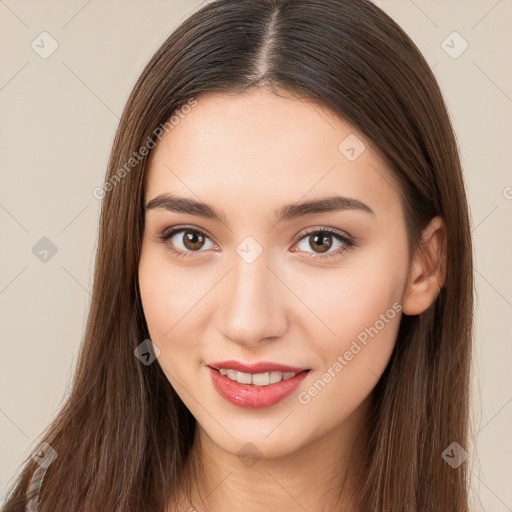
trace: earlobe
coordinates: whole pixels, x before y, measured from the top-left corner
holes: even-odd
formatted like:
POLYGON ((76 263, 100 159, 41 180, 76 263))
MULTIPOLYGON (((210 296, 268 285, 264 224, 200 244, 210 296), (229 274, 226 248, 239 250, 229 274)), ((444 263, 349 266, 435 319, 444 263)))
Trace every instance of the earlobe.
POLYGON ((446 273, 446 228, 442 218, 438 216, 433 218, 423 232, 421 245, 416 252, 403 301, 403 313, 411 316, 421 314, 435 301, 445 281, 446 273))

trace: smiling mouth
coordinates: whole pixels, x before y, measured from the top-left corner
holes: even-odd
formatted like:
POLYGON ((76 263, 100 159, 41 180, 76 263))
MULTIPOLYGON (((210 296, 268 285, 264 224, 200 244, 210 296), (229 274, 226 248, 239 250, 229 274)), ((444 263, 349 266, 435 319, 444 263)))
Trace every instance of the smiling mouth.
POLYGON ((258 386, 267 386, 272 384, 276 384, 282 381, 290 380, 300 373, 308 372, 309 368, 298 372, 286 372, 276 371, 257 373, 248 373, 226 368, 214 368, 210 366, 211 368, 232 381, 247 385, 258 386))
MULTIPOLYGON (((273 406, 293 393, 308 377, 311 370, 296 368, 297 372, 284 372, 273 369, 273 371, 254 373, 241 372, 230 368, 217 368, 207 365, 213 386, 222 398, 234 405, 243 408, 260 409, 273 406)), ((282 367, 288 370, 293 367, 282 367)))

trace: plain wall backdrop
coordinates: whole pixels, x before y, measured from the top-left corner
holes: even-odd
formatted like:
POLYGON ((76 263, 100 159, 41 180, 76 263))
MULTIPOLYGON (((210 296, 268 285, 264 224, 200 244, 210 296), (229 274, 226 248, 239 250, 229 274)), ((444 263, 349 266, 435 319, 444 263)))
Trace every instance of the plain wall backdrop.
MULTIPOLYGON (((174 29, 205 2, 186 0, 119 1, 79 0, 66 1, 0 0, 0 170, 0 223, 1 231, 0 300, 1 322, 0 383, 0 502, 20 464, 67 396, 87 316, 91 290, 101 202, 92 195, 95 188, 103 184, 107 161, 119 117, 129 94, 145 63, 174 29)), ((473 438, 467 449, 473 477, 473 511, 512 512, 512 387, 510 319, 512 315, 512 166, 512 0, 381 0, 375 2, 407 32, 425 56, 439 82, 457 134, 468 191, 474 236, 477 292, 473 388, 473 438)))

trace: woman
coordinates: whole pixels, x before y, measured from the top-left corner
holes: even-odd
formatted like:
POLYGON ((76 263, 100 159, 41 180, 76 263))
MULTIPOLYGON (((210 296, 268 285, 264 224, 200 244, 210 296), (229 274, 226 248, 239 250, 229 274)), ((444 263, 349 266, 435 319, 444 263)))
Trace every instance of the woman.
POLYGON ((192 15, 166 41, 146 66, 128 101, 116 135, 104 186, 94 194, 103 198, 92 305, 71 395, 20 475, 3 510, 144 511, 292 510, 324 511, 424 511, 463 512, 468 510, 468 470, 465 458, 468 424, 468 390, 472 329, 472 251, 464 183, 454 135, 436 79, 414 44, 386 14, 365 0, 217 0, 192 15))

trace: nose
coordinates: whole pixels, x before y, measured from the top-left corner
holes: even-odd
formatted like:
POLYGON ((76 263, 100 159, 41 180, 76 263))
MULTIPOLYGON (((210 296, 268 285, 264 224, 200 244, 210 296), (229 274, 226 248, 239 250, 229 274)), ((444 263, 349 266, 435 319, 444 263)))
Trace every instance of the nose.
POLYGON ((218 331, 232 342, 249 347, 258 345, 265 341, 274 340, 283 336, 288 326, 288 316, 286 291, 291 295, 277 275, 276 271, 269 268, 265 252, 252 263, 248 263, 241 258, 236 257, 234 267, 226 278, 225 283, 219 290, 219 302, 218 331))

